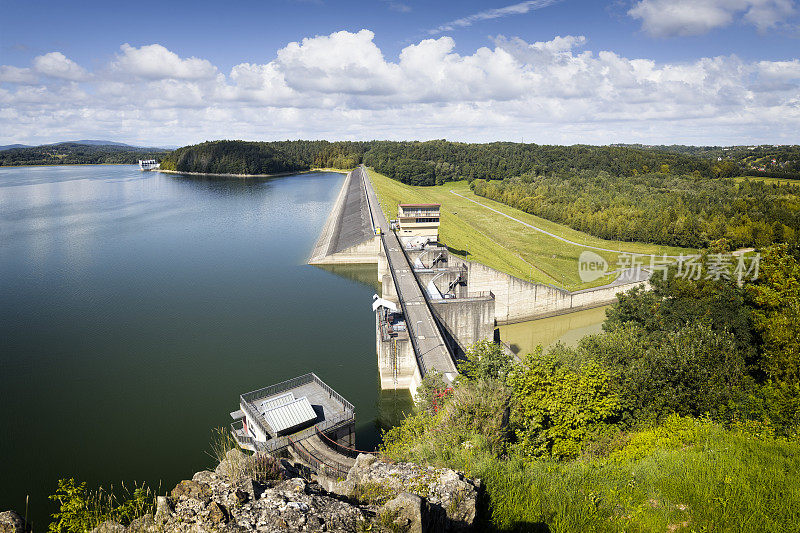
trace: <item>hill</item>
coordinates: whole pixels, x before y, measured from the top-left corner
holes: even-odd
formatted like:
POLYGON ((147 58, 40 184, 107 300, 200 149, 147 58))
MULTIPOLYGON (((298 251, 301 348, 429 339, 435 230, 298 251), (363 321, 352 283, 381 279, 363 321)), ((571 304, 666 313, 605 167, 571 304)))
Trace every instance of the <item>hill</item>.
POLYGON ((90 143, 104 143, 108 141, 78 141, 31 147, 13 147, 0 151, 0 166, 36 165, 87 164, 135 164, 141 159, 158 159, 167 154, 168 150, 157 148, 144 148, 125 145, 120 143, 110 144, 86 144, 90 143))

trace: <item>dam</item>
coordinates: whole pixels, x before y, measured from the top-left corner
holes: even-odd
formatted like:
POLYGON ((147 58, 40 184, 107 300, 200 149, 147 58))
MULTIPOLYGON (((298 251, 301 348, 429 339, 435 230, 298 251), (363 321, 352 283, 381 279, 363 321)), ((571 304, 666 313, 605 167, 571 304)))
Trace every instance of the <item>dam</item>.
POLYGON ((382 294, 373 296, 377 352, 381 389, 409 389, 414 396, 424 376, 431 371, 438 372, 448 383, 457 376, 457 361, 473 343, 481 340, 500 341, 497 326, 605 305, 615 300, 617 293, 647 282, 619 280, 608 286, 572 292, 551 286, 529 282, 453 255, 438 242, 439 206, 434 204, 401 204, 398 209, 398 220, 388 222, 364 165, 348 173, 308 261, 311 265, 376 264, 382 294))

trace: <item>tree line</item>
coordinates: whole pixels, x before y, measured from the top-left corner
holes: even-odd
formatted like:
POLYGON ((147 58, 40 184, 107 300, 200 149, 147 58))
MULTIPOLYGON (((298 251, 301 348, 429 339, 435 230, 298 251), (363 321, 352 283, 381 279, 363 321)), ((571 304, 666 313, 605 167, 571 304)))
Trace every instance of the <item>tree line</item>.
POLYGON ((0 166, 39 165, 109 164, 137 164, 138 160, 157 159, 166 155, 169 151, 164 149, 148 148, 139 148, 130 146, 108 145, 92 145, 76 143, 61 143, 53 145, 46 145, 33 147, 13 148, 0 151, 0 166))
POLYGON ((774 242, 796 242, 800 234, 800 185, 787 184, 781 185, 748 180, 737 182, 731 179, 716 179, 651 172, 634 176, 622 176, 588 170, 574 173, 545 175, 530 173, 498 181, 474 180, 471 185, 474 193, 605 239, 654 243, 663 245, 702 248, 717 240, 726 239, 732 248, 767 246, 774 242))

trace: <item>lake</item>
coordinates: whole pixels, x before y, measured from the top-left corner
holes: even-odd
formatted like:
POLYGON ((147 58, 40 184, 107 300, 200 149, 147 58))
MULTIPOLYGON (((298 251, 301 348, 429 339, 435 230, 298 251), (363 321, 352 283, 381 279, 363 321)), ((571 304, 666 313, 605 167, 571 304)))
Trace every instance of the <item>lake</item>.
MULTIPOLYGON (((26 495, 31 496, 29 515, 37 531, 44 531, 55 508, 48 500, 59 478, 74 477, 92 487, 144 481, 165 491, 197 471, 215 465, 208 454, 214 428, 227 427, 241 393, 313 371, 356 406, 357 448, 371 450, 379 443, 381 430, 395 424, 412 408, 409 393, 379 390, 372 295, 379 290, 374 266, 311 267, 305 263, 344 178, 338 173, 311 173, 267 179, 234 179, 141 172, 136 166, 86 166, 0 168, 0 455, 0 509, 24 512, 26 495)), ((522 351, 600 330, 604 308, 500 328, 503 339, 522 351)))
POLYGON ((340 173, 314 173, 260 180, 189 177, 139 171, 137 166, 84 166, 0 168, 0 458, 0 508, 24 512, 26 495, 30 495, 30 515, 38 532, 46 529, 53 508, 47 500, 59 478, 75 477, 93 486, 146 481, 169 489, 198 470, 212 466, 209 444, 214 427, 227 427, 241 393, 313 371, 356 406, 357 447, 370 450, 379 442, 380 428, 395 423, 410 406, 408 393, 379 393, 372 298, 377 289, 375 266, 339 268, 334 272, 304 264, 343 181, 340 173))

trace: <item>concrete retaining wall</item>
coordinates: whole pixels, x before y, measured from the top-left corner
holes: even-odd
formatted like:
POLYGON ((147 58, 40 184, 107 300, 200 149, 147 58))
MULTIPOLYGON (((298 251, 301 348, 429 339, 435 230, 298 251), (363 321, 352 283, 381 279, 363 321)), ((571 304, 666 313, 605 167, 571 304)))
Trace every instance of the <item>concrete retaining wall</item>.
POLYGON ((636 282, 572 292, 547 285, 528 282, 472 261, 466 261, 468 268, 469 292, 490 291, 495 295, 495 316, 498 325, 520 322, 552 315, 605 305, 615 301, 617 293, 624 292, 637 285, 647 285, 647 282, 636 282))
POLYGON ((459 355, 463 354, 469 346, 480 340, 493 340, 495 316, 495 300, 486 296, 486 298, 453 299, 433 301, 432 306, 437 319, 444 323, 446 329, 458 344, 459 355))

